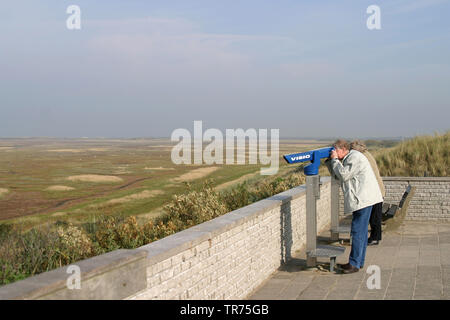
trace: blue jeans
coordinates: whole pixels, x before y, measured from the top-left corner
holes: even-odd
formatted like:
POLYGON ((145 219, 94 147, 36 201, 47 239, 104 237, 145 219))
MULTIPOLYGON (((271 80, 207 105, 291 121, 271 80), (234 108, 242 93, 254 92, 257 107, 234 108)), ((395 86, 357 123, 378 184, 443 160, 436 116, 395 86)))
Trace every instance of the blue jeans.
POLYGON ((349 258, 349 263, 353 266, 359 268, 364 266, 366 251, 368 240, 368 225, 371 213, 372 207, 373 206, 369 206, 353 212, 351 228, 352 243, 351 250, 349 258))

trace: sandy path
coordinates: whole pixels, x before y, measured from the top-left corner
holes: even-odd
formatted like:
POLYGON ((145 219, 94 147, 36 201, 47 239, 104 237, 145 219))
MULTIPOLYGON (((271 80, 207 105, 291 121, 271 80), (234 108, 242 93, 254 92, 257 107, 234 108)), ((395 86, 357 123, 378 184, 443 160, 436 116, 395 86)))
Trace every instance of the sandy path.
POLYGON ((216 190, 219 191, 236 184, 241 183, 254 177, 258 174, 259 174, 259 171, 257 172, 244 175, 237 179, 221 184, 215 187, 216 190))
POLYGON ((173 179, 174 181, 179 182, 186 181, 186 182, 198 179, 206 176, 219 169, 219 167, 204 167, 206 168, 201 168, 192 170, 173 179))
POLYGON ((60 185, 53 185, 55 186, 50 186, 44 190, 51 191, 70 191, 75 189, 76 188, 60 185))
POLYGON ((117 182, 122 182, 123 180, 122 178, 114 176, 102 175, 89 174, 85 175, 81 175, 71 176, 67 177, 67 180, 73 181, 92 182, 96 182, 100 183, 105 182, 112 182, 110 183, 117 182))
POLYGON ((153 197, 157 195, 163 194, 163 190, 145 190, 139 193, 133 194, 126 196, 120 198, 112 199, 106 202, 108 204, 119 204, 133 201, 138 200, 145 199, 153 197))
POLYGON ((112 150, 109 148, 83 148, 81 149, 51 149, 47 151, 52 152, 64 152, 73 153, 90 152, 88 151, 95 152, 103 152, 112 150))

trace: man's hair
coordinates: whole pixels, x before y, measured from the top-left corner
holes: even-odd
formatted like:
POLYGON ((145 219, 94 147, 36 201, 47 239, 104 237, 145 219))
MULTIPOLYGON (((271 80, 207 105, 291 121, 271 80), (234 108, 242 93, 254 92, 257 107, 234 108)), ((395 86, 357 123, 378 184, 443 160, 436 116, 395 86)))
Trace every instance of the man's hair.
POLYGON ((353 149, 360 152, 364 152, 368 150, 366 146, 362 141, 358 140, 355 140, 350 143, 350 149, 353 149))
POLYGON ((349 145, 349 144, 346 140, 342 139, 338 139, 333 145, 334 148, 350 150, 349 145))

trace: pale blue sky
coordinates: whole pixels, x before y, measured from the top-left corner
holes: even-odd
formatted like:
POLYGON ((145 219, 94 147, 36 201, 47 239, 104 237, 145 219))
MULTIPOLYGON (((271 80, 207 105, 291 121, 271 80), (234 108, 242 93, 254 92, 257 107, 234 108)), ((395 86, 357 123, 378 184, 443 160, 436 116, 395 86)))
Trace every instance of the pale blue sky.
POLYGON ((0 137, 35 136, 74 137, 130 137, 169 136, 175 128, 193 129, 193 120, 202 120, 204 128, 280 129, 280 137, 374 137, 407 136, 450 130, 450 0, 295 1, 235 0, 97 1, 16 1, 2 2, 0 13, 0 137), (66 9, 71 3, 81 7, 81 30, 66 30, 66 9), (381 30, 368 30, 366 26, 366 7, 376 3, 381 9, 381 30))

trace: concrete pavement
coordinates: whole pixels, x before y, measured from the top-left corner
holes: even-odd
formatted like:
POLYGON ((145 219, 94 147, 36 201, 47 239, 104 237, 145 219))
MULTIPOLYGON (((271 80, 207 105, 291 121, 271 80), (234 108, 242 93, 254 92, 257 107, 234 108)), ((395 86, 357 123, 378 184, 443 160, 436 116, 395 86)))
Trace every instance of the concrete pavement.
MULTIPOLYGON (((389 300, 402 299, 450 299, 450 223, 424 222, 405 221, 397 230, 383 232, 383 240, 377 246, 368 246, 365 265, 359 272, 352 274, 342 274, 340 269, 336 268, 335 272, 329 272, 329 260, 319 258, 317 267, 307 269, 305 252, 298 252, 288 263, 284 265, 247 298, 254 300, 299 300, 312 299, 316 300, 347 299, 385 299, 389 300), (367 279, 370 287, 374 285, 374 273, 366 273, 371 265, 380 267, 380 288, 368 288, 367 279)), ((350 249, 347 242, 345 253, 337 258, 337 263, 347 263, 350 249)), ((329 243, 329 232, 325 232, 319 236, 320 243, 329 243)), ((341 245, 336 241, 333 245, 341 245)))

